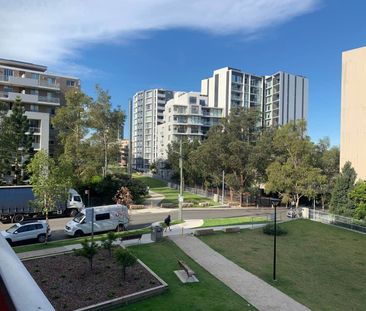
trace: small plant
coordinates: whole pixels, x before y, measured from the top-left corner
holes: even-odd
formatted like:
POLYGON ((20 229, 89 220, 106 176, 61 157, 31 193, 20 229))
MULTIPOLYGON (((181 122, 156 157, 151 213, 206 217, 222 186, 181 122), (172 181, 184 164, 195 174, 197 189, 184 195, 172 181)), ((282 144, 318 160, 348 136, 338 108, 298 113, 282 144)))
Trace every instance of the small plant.
POLYGON ((74 254, 77 256, 82 256, 88 259, 90 267, 90 270, 93 270, 93 259, 96 254, 97 254, 99 246, 93 241, 89 242, 86 238, 82 243, 81 241, 82 248, 80 249, 74 249, 74 254))
POLYGON ((133 266, 136 262, 137 260, 135 256, 128 252, 130 251, 127 250, 122 248, 118 248, 115 253, 117 262, 121 267, 122 269, 122 279, 125 280, 126 272, 127 267, 133 266))
POLYGON ((133 197, 130 190, 126 187, 122 186, 117 192, 113 198, 113 202, 114 200, 117 204, 121 204, 127 206, 129 209, 130 204, 134 203, 133 202, 133 197))
POLYGON ((115 295, 115 293, 113 292, 109 292, 107 295, 108 298, 113 298, 115 295))
MULTIPOLYGON (((263 227, 263 233, 269 235, 274 235, 275 233, 275 228, 274 224, 270 223, 272 224, 267 224, 267 225, 263 227)), ((283 228, 278 225, 276 225, 276 235, 278 236, 285 235, 287 234, 287 230, 283 228)))
POLYGON ((108 251, 110 257, 112 256, 112 252, 113 242, 117 239, 117 235, 113 232, 108 232, 107 236, 102 238, 102 247, 108 251))

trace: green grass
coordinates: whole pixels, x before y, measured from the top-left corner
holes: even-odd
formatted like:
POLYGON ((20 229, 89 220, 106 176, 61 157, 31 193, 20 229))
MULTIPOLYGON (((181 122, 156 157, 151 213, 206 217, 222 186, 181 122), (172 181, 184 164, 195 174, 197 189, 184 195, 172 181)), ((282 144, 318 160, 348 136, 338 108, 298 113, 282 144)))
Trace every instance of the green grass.
POLYGON ((260 223, 264 223, 268 221, 268 218, 265 216, 247 216, 243 217, 236 217, 224 218, 204 219, 203 225, 199 227, 212 227, 219 226, 238 225, 245 224, 260 223))
POLYGON ((153 311, 157 310, 162 311, 204 311, 208 310, 217 311, 235 311, 255 310, 253 306, 248 306, 247 302, 193 261, 188 257, 171 241, 165 239, 158 243, 129 247, 129 250, 146 264, 166 282, 167 282, 169 287, 166 293, 116 309, 122 311, 153 311), (200 282, 183 284, 179 280, 173 271, 181 269, 176 261, 181 258, 195 271, 200 282))
MULTIPOLYGON (((151 188, 149 189, 164 196, 165 197, 161 203, 172 203, 178 206, 178 199, 179 191, 168 187, 166 182, 146 176, 135 174, 134 173, 133 178, 137 179, 143 182, 151 188)), ((207 198, 187 192, 183 192, 184 202, 194 203, 197 207, 200 202, 209 202, 211 206, 215 204, 213 201, 207 198)))
MULTIPOLYGON (((71 238, 63 240, 55 241, 51 241, 46 244, 33 244, 13 247, 13 249, 16 253, 20 253, 24 252, 33 251, 52 248, 64 246, 69 245, 78 244, 85 240, 85 238, 91 239, 89 235, 84 237, 80 238, 71 238)), ((152 229, 148 228, 144 228, 142 229, 133 230, 122 232, 120 232, 116 233, 117 237, 120 237, 128 235, 136 234, 140 234, 150 233, 152 229)), ((99 235, 95 235, 94 238, 95 241, 98 241, 107 236, 107 234, 101 234, 99 235)))
POLYGON ((239 265, 243 267, 313 310, 331 311, 344 310, 365 310, 366 302, 365 288, 366 280, 366 236, 361 234, 349 231, 332 226, 305 220, 299 220, 280 224, 288 230, 288 235, 277 237, 277 282, 272 282, 273 241, 273 237, 262 233, 262 229, 250 230, 244 230, 237 234, 231 235, 218 233, 212 236, 205 236, 200 238, 208 245, 239 265))

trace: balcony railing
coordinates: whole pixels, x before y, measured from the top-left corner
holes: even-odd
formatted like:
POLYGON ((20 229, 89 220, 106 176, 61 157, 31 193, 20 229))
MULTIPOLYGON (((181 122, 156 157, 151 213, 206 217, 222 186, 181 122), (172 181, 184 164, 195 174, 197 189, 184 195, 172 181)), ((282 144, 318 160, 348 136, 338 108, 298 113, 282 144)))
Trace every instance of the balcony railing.
POLYGON ((44 96, 40 96, 40 94, 38 97, 38 101, 42 102, 55 103, 59 104, 60 103, 60 99, 59 98, 44 96))
POLYGON ((46 80, 42 80, 23 77, 10 76, 6 75, 0 75, 0 81, 7 82, 11 83, 12 84, 23 86, 38 87, 38 86, 45 87, 56 88, 60 88, 60 84, 55 82, 53 82, 46 80))

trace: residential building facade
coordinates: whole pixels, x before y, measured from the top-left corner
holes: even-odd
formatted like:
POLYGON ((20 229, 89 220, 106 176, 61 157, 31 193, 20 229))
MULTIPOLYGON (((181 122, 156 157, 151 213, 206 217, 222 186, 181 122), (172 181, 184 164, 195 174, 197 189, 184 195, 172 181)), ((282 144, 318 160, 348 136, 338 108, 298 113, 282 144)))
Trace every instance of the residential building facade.
POLYGON ((157 156, 157 129, 158 125, 163 123, 163 115, 167 101, 173 98, 174 92, 169 90, 161 89, 152 89, 138 92, 133 96, 132 107, 132 168, 139 170, 148 170, 150 165, 154 162, 157 156))
POLYGON ((120 152, 120 160, 119 162, 122 167, 126 167, 128 162, 129 150, 129 140, 125 139, 121 139, 119 140, 120 152))
POLYGON ((364 180, 366 179, 366 149, 365 145, 366 137, 366 129, 365 125, 366 115, 366 104, 364 86, 366 82, 366 46, 343 52, 342 55, 342 71, 341 104, 341 122, 340 145, 340 168, 342 168, 347 161, 351 162, 357 174, 357 178, 364 180))
POLYGON ((158 126, 158 141, 157 145, 158 155, 158 160, 163 160, 167 159, 167 151, 168 145, 175 141, 186 138, 191 141, 196 140, 200 141, 206 136, 209 129, 220 122, 223 114, 223 109, 220 107, 208 107, 208 97, 196 92, 176 92, 173 99, 169 100, 166 105, 164 115, 164 123, 158 126))
POLYGON ((51 123, 51 118, 55 115, 56 109, 65 103, 65 93, 73 88, 80 89, 80 82, 79 78, 62 76, 49 73, 46 66, 18 61, 4 59, 0 59, 0 101, 9 103, 9 110, 16 98, 20 98, 25 110, 25 114, 30 121, 30 129, 33 134, 33 146, 34 150, 38 150, 43 149, 51 155, 55 152, 56 134, 51 123))
POLYGON ((255 75, 236 69, 230 67, 226 67, 214 71, 213 76, 207 79, 201 80, 201 94, 208 96, 208 105, 212 107, 221 107, 226 117, 233 108, 239 107, 256 108, 262 112, 262 119, 260 125, 265 127, 283 125, 293 120, 302 119, 307 120, 308 94, 308 79, 304 77, 290 74, 281 71, 269 76, 263 76, 255 75))

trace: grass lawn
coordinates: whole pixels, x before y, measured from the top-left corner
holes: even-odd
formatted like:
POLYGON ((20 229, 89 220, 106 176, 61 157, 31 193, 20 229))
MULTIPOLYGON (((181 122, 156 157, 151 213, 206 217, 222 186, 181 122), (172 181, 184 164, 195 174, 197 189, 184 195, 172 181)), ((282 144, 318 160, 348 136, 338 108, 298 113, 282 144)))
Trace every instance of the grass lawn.
POLYGON ((280 224, 288 230, 288 235, 277 237, 277 282, 272 282, 273 242, 273 237, 262 233, 262 229, 250 230, 244 230, 237 234, 227 234, 221 233, 210 236, 200 237, 203 241, 226 257, 253 273, 313 310, 331 311, 340 310, 365 310, 366 302, 366 236, 361 234, 349 231, 332 226, 305 220, 299 220, 280 224))
MULTIPOLYGON (((84 236, 86 237, 78 238, 71 238, 63 240, 56 241, 52 241, 52 240, 46 244, 42 243, 18 246, 13 247, 13 250, 17 253, 46 249, 64 246, 69 245, 78 244, 85 240, 85 238, 89 239, 92 237, 90 236, 84 236)), ((140 234, 150 233, 152 229, 148 228, 144 228, 142 229, 133 230, 122 232, 117 233, 115 234, 119 237, 127 235, 137 234, 142 233, 140 234)), ((106 234, 101 234, 97 235, 94 235, 94 240, 97 241, 101 240, 104 237, 108 235, 106 234)))
POLYGON ((213 311, 231 311, 235 310, 239 311, 252 310, 257 310, 253 307, 248 305, 246 301, 207 272, 183 253, 171 240, 164 240, 158 243, 128 247, 128 249, 146 264, 164 280, 168 283, 169 287, 168 291, 161 295, 157 296, 116 309, 115 310, 123 311, 128 310, 143 311, 153 311, 157 310, 162 311, 196 311, 200 310, 204 311, 208 310, 213 311), (195 271, 200 282, 183 284, 179 280, 173 270, 181 270, 177 262, 178 259, 182 259, 195 271))
POLYGON ((265 216, 247 216, 243 217, 218 218, 210 219, 204 219, 204 222, 202 226, 199 227, 211 227, 217 226, 238 225, 243 224, 260 223, 264 223, 268 221, 269 217, 265 216))
MULTIPOLYGON (((167 182, 156 179, 146 176, 135 174, 134 173, 133 178, 137 179, 143 182, 150 187, 152 191, 160 194, 166 196, 162 202, 163 203, 173 203, 178 205, 178 199, 179 191, 168 187, 167 182)), ((197 195, 187 192, 183 192, 184 200, 186 202, 190 202, 196 205, 201 202, 208 202, 212 205, 214 205, 214 202, 208 198, 197 195)))

